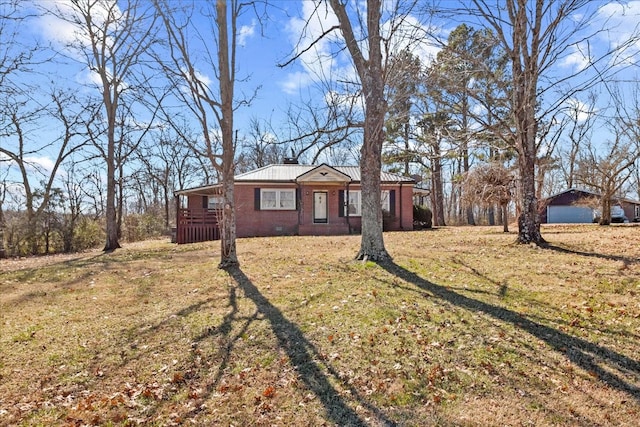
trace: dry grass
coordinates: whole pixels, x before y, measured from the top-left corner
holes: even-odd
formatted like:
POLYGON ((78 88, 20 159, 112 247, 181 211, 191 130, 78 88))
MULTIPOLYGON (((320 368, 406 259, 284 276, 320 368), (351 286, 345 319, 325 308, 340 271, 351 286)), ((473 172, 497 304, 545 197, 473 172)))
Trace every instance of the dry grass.
POLYGON ((543 228, 550 249, 514 245, 515 235, 481 227, 385 234, 385 242, 395 261, 387 265, 351 261, 359 246, 359 237, 288 237, 238 240, 242 268, 228 273, 217 269, 218 243, 177 246, 162 242, 148 242, 104 255, 100 253, 0 262, 0 425, 314 425, 383 425, 424 426, 546 425, 605 426, 637 425, 640 414, 640 226, 601 227, 588 225, 543 228))

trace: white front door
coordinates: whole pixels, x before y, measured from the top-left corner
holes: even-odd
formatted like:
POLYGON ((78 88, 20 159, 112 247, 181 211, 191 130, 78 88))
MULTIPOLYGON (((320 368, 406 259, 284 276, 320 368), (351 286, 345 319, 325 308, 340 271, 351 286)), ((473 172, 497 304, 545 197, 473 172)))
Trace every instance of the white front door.
POLYGON ((315 223, 327 223, 328 213, 328 208, 327 204, 328 194, 327 192, 314 192, 313 221, 315 223))

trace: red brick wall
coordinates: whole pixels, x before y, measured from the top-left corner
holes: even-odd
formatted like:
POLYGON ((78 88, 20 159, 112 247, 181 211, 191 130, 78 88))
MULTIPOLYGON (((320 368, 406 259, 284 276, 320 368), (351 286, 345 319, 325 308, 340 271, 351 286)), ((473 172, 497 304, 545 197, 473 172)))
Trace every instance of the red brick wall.
POLYGON ((395 212, 392 212, 394 219, 389 225, 388 230, 398 231, 403 230, 413 230, 413 185, 409 183, 401 185, 382 185, 382 190, 395 190, 395 212))
POLYGON ((238 237, 270 236, 279 235, 293 235, 298 234, 298 210, 255 210, 254 188, 292 188, 291 184, 287 186, 277 185, 236 185, 234 190, 236 203, 236 229, 238 237))
MULTIPOLYGON (((237 236, 242 237, 307 234, 346 234, 350 232, 359 232, 361 228, 361 217, 348 217, 340 216, 339 197, 339 192, 346 189, 346 185, 325 184, 315 183, 311 185, 281 185, 236 184, 235 189, 237 236), (255 188, 299 188, 298 210, 255 210, 254 192, 255 188), (326 191, 328 196, 328 215, 327 224, 313 224, 313 195, 314 191, 326 191)), ((404 184, 401 189, 399 185, 383 185, 382 190, 395 190, 395 212, 393 212, 393 221, 387 224, 386 230, 413 230, 413 213, 412 184, 404 184)), ((202 196, 193 196, 188 199, 189 207, 202 207, 202 196)), ((359 186, 351 184, 349 190, 359 190, 359 186)))

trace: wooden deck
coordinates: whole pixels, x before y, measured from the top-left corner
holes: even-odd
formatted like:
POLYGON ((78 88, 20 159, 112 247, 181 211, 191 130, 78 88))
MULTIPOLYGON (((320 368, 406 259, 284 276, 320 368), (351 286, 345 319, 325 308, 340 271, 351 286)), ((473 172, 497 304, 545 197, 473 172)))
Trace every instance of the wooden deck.
POLYGON ((218 216, 215 209, 208 209, 202 208, 198 209, 180 208, 177 213, 176 243, 180 244, 202 242, 216 240, 220 240, 220 233, 218 223, 218 216))

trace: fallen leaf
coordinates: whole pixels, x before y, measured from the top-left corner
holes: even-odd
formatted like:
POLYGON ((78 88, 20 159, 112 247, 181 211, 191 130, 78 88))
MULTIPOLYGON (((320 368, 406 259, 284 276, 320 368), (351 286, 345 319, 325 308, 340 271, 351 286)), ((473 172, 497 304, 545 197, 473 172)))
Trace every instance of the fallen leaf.
POLYGON ((275 387, 271 386, 269 386, 264 390, 262 394, 264 397, 271 398, 275 396, 276 391, 275 387))

